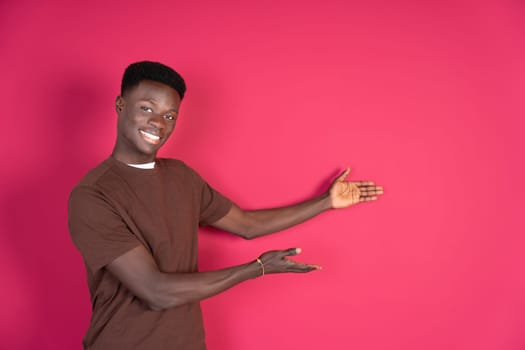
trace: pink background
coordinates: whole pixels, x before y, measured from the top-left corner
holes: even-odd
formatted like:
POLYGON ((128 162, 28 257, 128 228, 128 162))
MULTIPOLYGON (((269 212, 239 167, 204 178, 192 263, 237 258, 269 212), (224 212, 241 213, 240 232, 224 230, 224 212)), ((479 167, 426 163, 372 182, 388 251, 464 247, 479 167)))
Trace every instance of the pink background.
POLYGON ((141 5, 100 1, 0 1, 0 48, 2 117, 0 199, 0 349, 78 349, 89 321, 90 307, 82 259, 68 238, 66 205, 69 192, 82 176, 111 152, 115 134, 114 101, 125 65, 141 59, 160 60, 180 71, 190 86, 176 131, 161 155, 181 158, 198 170, 209 182, 246 209, 294 203, 322 192, 334 175, 350 164, 352 179, 372 179, 385 186, 386 194, 377 202, 326 214, 284 233, 249 242, 208 229, 201 232, 201 270, 207 270, 250 261, 266 250, 301 246, 305 252, 296 259, 323 265, 324 270, 306 275, 276 275, 249 281, 203 303, 209 349, 499 349, 525 349, 525 304, 523 198, 524 165, 525 7, 521 1, 215 1, 144 1, 141 5))

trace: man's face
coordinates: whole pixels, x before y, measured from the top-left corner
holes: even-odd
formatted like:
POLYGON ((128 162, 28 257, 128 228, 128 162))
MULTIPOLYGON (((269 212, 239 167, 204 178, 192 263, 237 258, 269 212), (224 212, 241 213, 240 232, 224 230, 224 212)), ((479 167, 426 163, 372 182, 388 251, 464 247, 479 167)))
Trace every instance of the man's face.
POLYGON ((118 116, 118 129, 117 142, 114 152, 115 158, 126 163, 141 163, 153 161, 159 149, 167 140, 173 131, 178 115, 181 99, 176 90, 162 83, 146 80, 125 92, 123 96, 117 97, 116 104, 118 116))

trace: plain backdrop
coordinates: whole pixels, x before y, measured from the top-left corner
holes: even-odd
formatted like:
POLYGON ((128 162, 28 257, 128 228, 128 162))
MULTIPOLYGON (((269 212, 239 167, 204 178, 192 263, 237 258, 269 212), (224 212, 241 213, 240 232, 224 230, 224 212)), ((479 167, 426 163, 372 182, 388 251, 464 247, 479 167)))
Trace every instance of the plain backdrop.
POLYGON ((90 319, 90 305, 83 262, 70 240, 66 222, 68 193, 84 174, 110 154, 116 133, 115 101, 124 67, 137 60, 158 60, 175 68, 186 78, 188 89, 176 130, 160 155, 183 159, 219 190, 246 209, 292 204, 323 192, 335 175, 350 165, 352 180, 374 180, 385 187, 385 195, 378 201, 327 213, 285 232, 248 242, 217 230, 200 230, 200 269, 209 270, 251 261, 267 249, 304 248, 297 260, 323 265, 322 271, 298 275, 274 275, 247 282, 202 303, 209 350, 303 349, 416 350, 449 349, 516 350, 525 348, 525 306, 523 197, 524 164, 525 8, 523 1, 376 1, 46 1, 0 1, 1 132, 0 221, 0 349, 79 349, 90 319))

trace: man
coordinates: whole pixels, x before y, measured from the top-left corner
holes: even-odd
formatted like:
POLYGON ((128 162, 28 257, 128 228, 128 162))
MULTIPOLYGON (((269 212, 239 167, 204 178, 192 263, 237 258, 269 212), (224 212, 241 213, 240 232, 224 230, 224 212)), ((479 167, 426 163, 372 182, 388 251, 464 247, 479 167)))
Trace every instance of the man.
POLYGON ((293 226, 331 208, 344 208, 364 201, 375 200, 384 190, 368 181, 356 182, 345 181, 348 169, 336 179, 326 193, 297 205, 272 209, 245 211, 209 186, 196 172, 179 160, 157 158, 156 154, 172 133, 186 86, 181 76, 169 67, 155 62, 138 62, 129 66, 124 73, 120 94, 115 101, 118 116, 117 139, 112 155, 84 177, 71 193, 69 204, 69 226, 73 241, 82 254, 85 262, 93 311, 89 329, 84 339, 84 349, 206 349, 199 301, 223 291, 243 281, 272 273, 295 272, 309 272, 320 267, 299 263, 285 258, 300 253, 299 249, 266 252, 252 262, 215 271, 197 272, 197 234, 199 225, 209 225, 251 239, 293 226))

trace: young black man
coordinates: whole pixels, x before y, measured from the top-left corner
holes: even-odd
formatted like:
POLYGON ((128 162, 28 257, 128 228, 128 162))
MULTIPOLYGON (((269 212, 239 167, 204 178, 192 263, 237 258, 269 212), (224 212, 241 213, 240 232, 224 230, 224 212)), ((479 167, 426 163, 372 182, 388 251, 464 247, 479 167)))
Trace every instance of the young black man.
POLYGON ((181 76, 171 68, 159 63, 144 61, 129 65, 123 76, 120 95, 116 99, 115 106, 118 117, 116 142, 111 156, 89 172, 73 190, 69 202, 69 224, 72 240, 84 258, 92 304, 91 323, 83 342, 84 349, 170 349, 201 350, 206 348, 199 301, 224 291, 241 282, 268 274, 290 272, 307 272, 320 268, 315 265, 299 263, 287 258, 301 252, 296 248, 266 252, 251 262, 214 271, 199 272, 197 265, 197 235, 199 226, 208 225, 251 239, 291 227, 332 208, 345 208, 358 203, 376 199, 384 190, 370 181, 346 182, 347 170, 334 181, 327 192, 299 204, 280 208, 246 211, 212 188, 191 168, 179 160, 157 158, 157 152, 168 139, 174 129, 186 86, 181 76))

